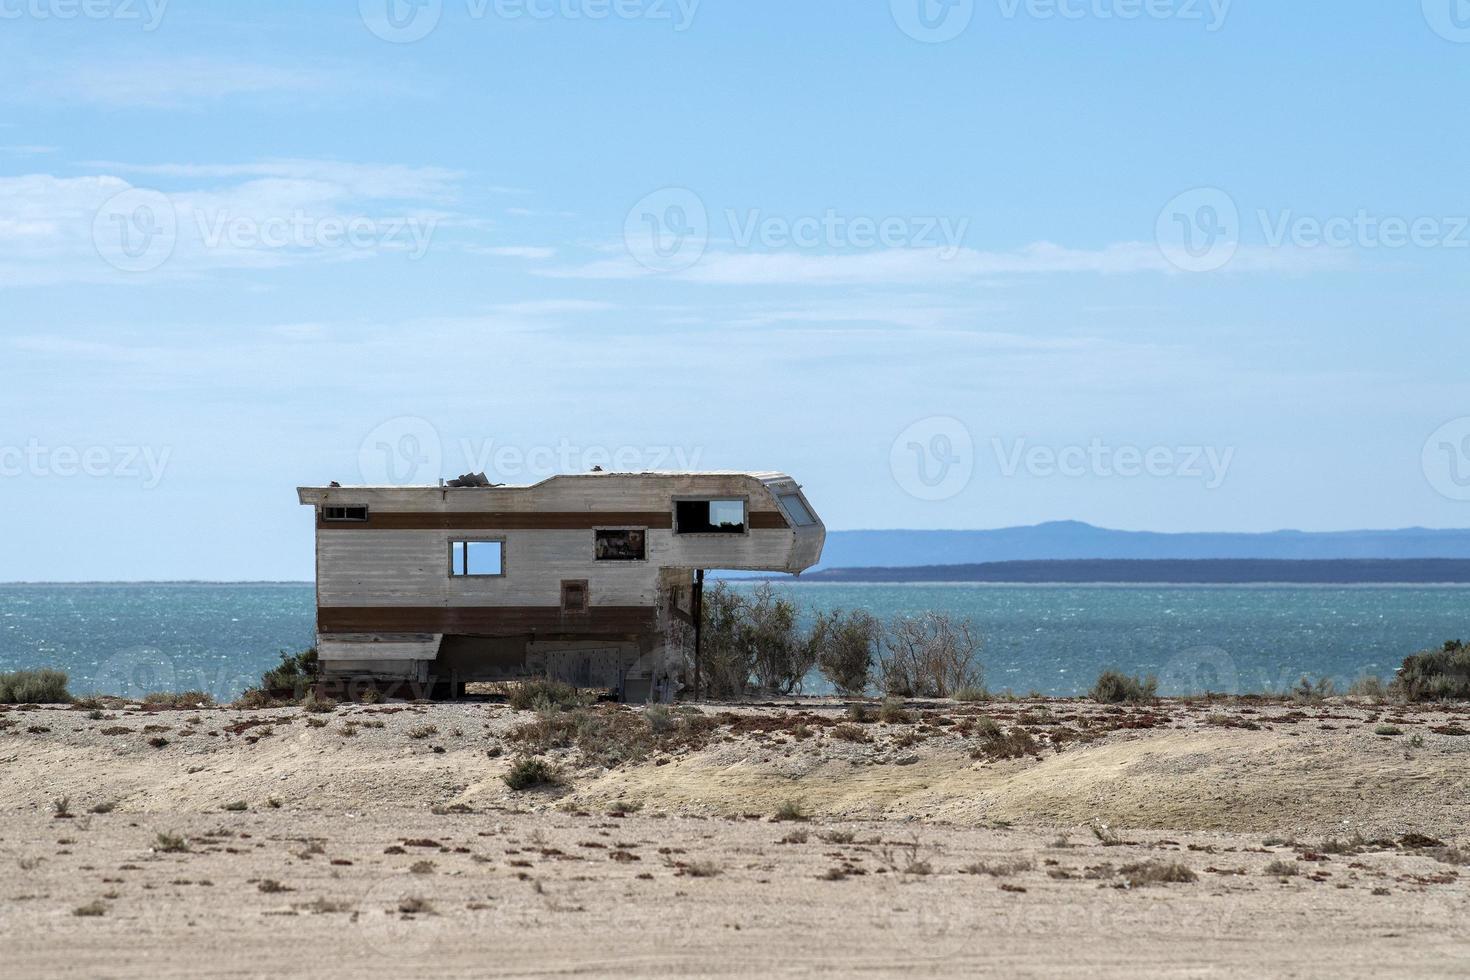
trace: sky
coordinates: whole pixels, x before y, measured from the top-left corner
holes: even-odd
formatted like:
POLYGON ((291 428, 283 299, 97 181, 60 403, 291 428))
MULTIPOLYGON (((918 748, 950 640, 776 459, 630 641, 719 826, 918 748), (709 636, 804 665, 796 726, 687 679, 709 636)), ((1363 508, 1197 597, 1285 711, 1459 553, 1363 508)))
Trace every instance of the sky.
POLYGON ((179 0, 0 0, 0 580, 310 579, 313 523, 294 488, 329 482, 429 482, 474 470, 514 484, 587 469, 753 469, 791 472, 829 528, 997 528, 1060 519, 1159 531, 1450 527, 1470 525, 1470 396, 1466 385, 1470 131, 1462 123, 1470 63, 1470 6, 1460 0, 1316 5, 1240 0, 331 0, 309 3, 179 0))

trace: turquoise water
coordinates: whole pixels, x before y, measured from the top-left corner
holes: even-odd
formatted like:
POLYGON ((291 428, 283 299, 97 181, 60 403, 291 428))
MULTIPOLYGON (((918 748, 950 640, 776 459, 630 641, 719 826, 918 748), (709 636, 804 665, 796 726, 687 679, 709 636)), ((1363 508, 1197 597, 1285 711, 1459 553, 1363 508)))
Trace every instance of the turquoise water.
POLYGON ((985 640, 981 657, 991 689, 1070 696, 1087 690, 1100 671, 1111 667, 1159 676, 1161 694, 1188 694, 1206 690, 1248 693, 1280 691, 1304 675, 1332 677, 1341 687, 1368 673, 1390 679, 1406 655, 1454 638, 1470 637, 1470 587, 1171 586, 1014 586, 983 584, 923 584, 901 585, 797 584, 786 589, 805 608, 863 608, 881 617, 938 609, 973 618, 985 640))
MULTIPOLYGON (((935 609, 973 618, 984 638, 983 660, 988 685, 997 690, 1065 695, 1083 692, 1104 667, 1159 675, 1163 693, 1179 694, 1202 690, 1253 692, 1281 690, 1303 674, 1331 677, 1343 685, 1366 673, 1390 678, 1405 655, 1452 638, 1470 637, 1470 589, 1445 587, 1292 587, 899 585, 793 584, 780 587, 804 608, 864 608, 881 617, 935 609)), ((166 585, 0 586, 0 670, 49 666, 69 671, 74 692, 101 690, 138 694, 153 690, 202 689, 222 698, 234 696, 276 661, 279 650, 298 650, 313 643, 313 590, 309 584, 281 585, 166 585)))

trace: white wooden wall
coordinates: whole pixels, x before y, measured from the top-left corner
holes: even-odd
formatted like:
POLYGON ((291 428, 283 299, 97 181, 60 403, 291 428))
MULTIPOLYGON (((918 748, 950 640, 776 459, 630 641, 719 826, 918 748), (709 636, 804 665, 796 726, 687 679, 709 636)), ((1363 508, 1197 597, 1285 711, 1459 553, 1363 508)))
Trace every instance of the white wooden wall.
MULTIPOLYGON (((649 529, 646 562, 596 562, 593 529, 473 530, 389 530, 325 527, 318 529, 318 604, 325 607, 416 606, 557 606, 563 579, 586 579, 593 606, 652 606, 657 603, 659 568, 709 568, 799 571, 818 561, 826 530, 820 525, 798 529, 748 529, 744 535, 675 535, 671 529, 649 529), (450 541, 477 538, 503 538, 505 576, 489 578, 449 576, 450 541)), ((749 512, 779 512, 775 493, 795 489, 795 483, 782 474, 596 475, 557 477, 532 487, 481 489, 395 488, 301 488, 301 502, 312 506, 366 504, 373 514, 406 513, 652 512, 672 514, 675 497, 746 497, 749 512)))

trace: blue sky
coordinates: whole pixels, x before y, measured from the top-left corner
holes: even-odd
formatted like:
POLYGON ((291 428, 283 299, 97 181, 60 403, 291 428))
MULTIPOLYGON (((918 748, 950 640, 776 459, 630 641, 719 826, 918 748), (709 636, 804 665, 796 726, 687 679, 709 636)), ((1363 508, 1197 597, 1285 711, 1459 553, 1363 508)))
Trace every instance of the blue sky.
POLYGON ((512 483, 597 466, 784 469, 797 476, 830 527, 990 527, 1062 519, 1161 530, 1464 526, 1470 513, 1470 402, 1465 386, 1470 134, 1460 122, 1470 69, 1470 11, 1457 2, 1335 4, 1331 11, 1261 0, 883 0, 871 3, 656 0, 392 0, 331 0, 310 4, 119 0, 0 0, 0 500, 6 532, 0 579, 309 578, 311 519, 293 496, 297 484, 437 478, 479 468, 512 483))

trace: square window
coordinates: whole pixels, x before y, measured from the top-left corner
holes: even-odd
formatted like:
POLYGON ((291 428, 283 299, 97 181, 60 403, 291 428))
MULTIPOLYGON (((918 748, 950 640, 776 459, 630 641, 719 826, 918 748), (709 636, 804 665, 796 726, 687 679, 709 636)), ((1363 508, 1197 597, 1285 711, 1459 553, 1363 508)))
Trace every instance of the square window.
POLYGON ((561 601, 562 611, 566 613, 584 613, 588 611, 588 583, 583 580, 566 580, 561 583, 562 592, 561 601))
POLYGON ((490 541, 456 541, 451 543, 451 575, 455 577, 492 577, 504 575, 504 545, 501 540, 490 541))
POLYGON ((642 529, 625 530, 599 529, 595 531, 595 560, 600 561, 646 561, 646 532, 642 529))

